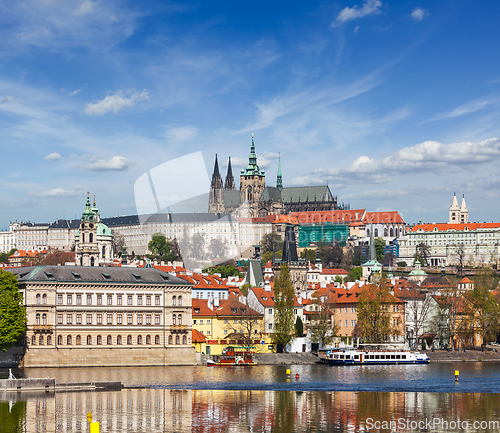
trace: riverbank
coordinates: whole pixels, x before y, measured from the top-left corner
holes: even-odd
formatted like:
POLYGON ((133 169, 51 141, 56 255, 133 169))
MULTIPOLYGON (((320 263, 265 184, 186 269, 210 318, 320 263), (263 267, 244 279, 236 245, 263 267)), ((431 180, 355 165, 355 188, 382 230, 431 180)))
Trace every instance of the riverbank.
POLYGON ((427 354, 432 362, 500 362, 500 353, 491 351, 487 350, 484 352, 479 350, 453 351, 437 350, 433 352, 431 351, 421 351, 427 354))

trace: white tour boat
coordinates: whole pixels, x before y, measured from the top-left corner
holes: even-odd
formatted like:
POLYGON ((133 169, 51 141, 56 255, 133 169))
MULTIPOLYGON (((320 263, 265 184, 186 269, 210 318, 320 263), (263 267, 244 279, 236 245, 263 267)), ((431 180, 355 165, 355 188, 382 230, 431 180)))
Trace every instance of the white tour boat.
POLYGON ((330 365, 368 365, 391 364, 427 364, 431 361, 426 354, 416 351, 412 351, 404 349, 398 349, 384 348, 379 346, 367 345, 365 347, 341 349, 341 348, 329 350, 326 360, 330 365))

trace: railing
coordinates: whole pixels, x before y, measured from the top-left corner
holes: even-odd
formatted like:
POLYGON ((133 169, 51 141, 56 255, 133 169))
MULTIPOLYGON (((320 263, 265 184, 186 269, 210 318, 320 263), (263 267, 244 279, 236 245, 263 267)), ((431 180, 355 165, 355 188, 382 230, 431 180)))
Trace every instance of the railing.
POLYGON ((33 330, 38 331, 50 331, 50 333, 53 329, 52 325, 33 325, 33 330))
POLYGON ((171 331, 187 331, 188 329, 188 325, 171 325, 170 328, 171 331))

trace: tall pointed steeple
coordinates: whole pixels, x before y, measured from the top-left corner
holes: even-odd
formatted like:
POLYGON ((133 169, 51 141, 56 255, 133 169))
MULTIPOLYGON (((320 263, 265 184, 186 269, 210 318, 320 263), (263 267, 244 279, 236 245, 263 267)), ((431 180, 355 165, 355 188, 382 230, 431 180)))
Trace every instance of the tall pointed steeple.
POLYGON ((224 190, 229 191, 235 190, 235 185, 234 178, 232 172, 231 162, 231 158, 229 156, 229 160, 227 173, 225 181, 225 185, 224 190))
POLYGON ((450 207, 449 214, 449 224, 455 224, 460 222, 460 210, 456 196, 455 192, 454 195, 452 203, 450 207))
POLYGON ((460 209, 460 222, 463 223, 467 223, 468 221, 468 212, 465 200, 464 195, 463 196, 460 209))
POLYGON ((210 193, 209 198, 209 212, 214 213, 222 212, 224 207, 223 199, 222 195, 223 189, 223 182, 219 172, 218 159, 216 154, 214 169, 212 177, 210 193))
POLYGON ((280 159, 280 155, 279 154, 278 166, 277 179, 276 186, 281 192, 283 188, 283 186, 282 177, 280 159))
POLYGON ((257 164, 257 156, 255 152, 254 136, 252 132, 252 139, 250 153, 249 157, 249 161, 246 169, 242 169, 241 174, 241 175, 250 176, 258 175, 259 176, 264 176, 264 170, 260 170, 259 166, 257 164))

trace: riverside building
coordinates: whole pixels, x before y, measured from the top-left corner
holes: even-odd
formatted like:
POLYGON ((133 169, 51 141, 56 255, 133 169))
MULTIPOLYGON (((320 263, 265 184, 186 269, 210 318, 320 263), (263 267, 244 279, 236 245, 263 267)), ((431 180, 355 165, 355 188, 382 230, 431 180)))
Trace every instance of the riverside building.
POLYGON ((23 359, 24 367, 91 366, 145 366, 179 364, 193 364, 198 361, 191 345, 191 284, 179 278, 153 268, 130 268, 63 266, 35 266, 9 269, 18 279, 20 289, 23 294, 27 311, 26 352, 23 359))

